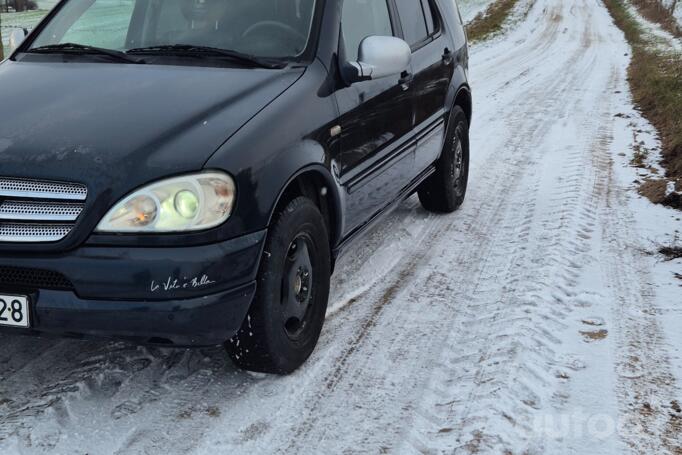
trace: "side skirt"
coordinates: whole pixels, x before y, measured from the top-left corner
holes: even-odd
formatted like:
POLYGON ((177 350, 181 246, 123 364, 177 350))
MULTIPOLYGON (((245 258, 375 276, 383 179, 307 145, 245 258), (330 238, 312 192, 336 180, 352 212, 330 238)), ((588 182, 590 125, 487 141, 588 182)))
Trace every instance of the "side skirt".
POLYGON ((332 253, 334 260, 341 256, 352 245, 359 240, 387 216, 391 213, 404 201, 416 192, 421 183, 433 174, 437 170, 434 163, 425 170, 407 187, 399 194, 397 198, 390 203, 382 210, 364 224, 356 229, 343 239, 337 247, 333 249, 332 253))

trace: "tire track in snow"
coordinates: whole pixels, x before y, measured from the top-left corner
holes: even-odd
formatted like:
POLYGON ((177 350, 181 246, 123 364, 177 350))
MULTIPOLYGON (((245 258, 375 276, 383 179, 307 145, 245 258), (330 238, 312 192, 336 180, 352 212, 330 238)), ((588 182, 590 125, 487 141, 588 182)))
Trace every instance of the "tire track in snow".
MULTIPOLYGON (((70 341, 58 343, 53 349, 47 349, 22 368, 15 371, 2 382, 0 395, 6 397, 0 405, 0 442, 13 434, 30 441, 31 436, 30 421, 40 416, 49 410, 68 418, 64 405, 71 396, 77 396, 94 387, 102 391, 115 389, 125 371, 138 372, 137 364, 143 369, 147 362, 144 357, 134 355, 136 348, 132 348, 124 343, 95 343, 78 352, 77 358, 70 362, 71 368, 66 370, 57 366, 66 362, 72 352, 69 348, 83 345, 70 341)), ((41 340, 37 340, 38 347, 42 344, 41 340)))
MULTIPOLYGON (((613 75, 596 109, 597 119, 585 119, 580 129, 594 138, 592 142, 583 139, 581 146, 567 145, 561 182, 554 186, 550 201, 557 209, 546 207, 543 217, 534 221, 537 200, 530 202, 509 222, 496 240, 500 247, 489 260, 490 269, 484 268, 472 291, 464 291, 464 298, 474 298, 469 318, 459 325, 465 333, 453 333, 434 379, 429 388, 430 393, 408 439, 413 447, 423 453, 435 452, 494 453, 528 450, 532 453, 544 453, 543 441, 534 441, 533 414, 546 407, 541 401, 550 401, 555 407, 561 404, 558 383, 567 377, 564 370, 581 368, 581 363, 572 357, 559 356, 554 348, 562 343, 552 333, 566 328, 564 323, 576 302, 574 289, 584 261, 590 260, 589 242, 595 229, 598 205, 597 200, 607 189, 590 173, 592 150, 603 150, 608 131, 593 125, 610 125, 609 93, 614 89, 613 75), (518 244, 528 242, 529 233, 536 237, 529 243, 537 249, 530 254, 518 244), (491 281, 509 283, 501 289, 491 281), (532 232, 531 225, 542 228, 541 232, 532 232), (480 351, 481 339, 488 341, 480 351)), ((535 101, 551 97, 553 93, 564 93, 569 86, 579 86, 589 73, 584 72, 575 77, 568 77, 569 85, 558 91, 553 87, 535 101)), ((587 51, 593 33, 588 26, 584 32, 580 51, 587 51)), ((542 194, 537 185, 528 183, 523 187, 535 189, 534 194, 542 194)), ((568 64, 557 72, 572 67, 577 63, 569 59, 568 64)), ((551 147, 561 143, 560 139, 546 144, 551 147)), ((570 99, 564 99, 565 104, 571 106, 570 99)), ((594 60, 586 59, 590 67, 594 60)))
MULTIPOLYGON (((627 206, 625 194, 616 192, 607 192, 602 224, 607 253, 606 272, 612 285, 614 325, 618 327, 619 346, 616 373, 620 379, 616 386, 621 413, 625 417, 622 434, 628 447, 635 453, 682 454, 682 414, 679 400, 682 395, 670 368, 670 360, 658 318, 658 309, 653 300, 656 294, 648 268, 644 267, 643 254, 626 239, 638 238, 633 228, 635 224, 633 214, 622 209, 627 206)), ((602 169, 606 186, 610 186, 613 162, 608 155, 602 154, 596 164, 602 169)))

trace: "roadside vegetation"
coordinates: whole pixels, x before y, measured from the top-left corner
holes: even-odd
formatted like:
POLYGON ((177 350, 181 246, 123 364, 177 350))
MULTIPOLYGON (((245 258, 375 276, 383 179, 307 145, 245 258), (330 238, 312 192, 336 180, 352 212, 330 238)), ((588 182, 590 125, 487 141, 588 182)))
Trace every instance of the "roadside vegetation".
POLYGON ((637 7, 641 14, 650 21, 660 24, 663 28, 674 36, 678 37, 682 37, 682 28, 675 19, 672 13, 674 6, 670 7, 667 7, 662 3, 658 1, 646 0, 631 0, 633 4, 637 7))
POLYGON ((488 7, 485 11, 478 14, 466 27, 469 40, 473 43, 474 42, 482 41, 502 31, 505 22, 516 5, 519 0, 497 0, 488 7))
MULTIPOLYGON (((655 45, 630 11, 625 0, 603 0, 619 27, 624 33, 632 48, 632 59, 628 75, 635 103, 641 110, 643 114, 661 133, 663 164, 666 169, 666 177, 674 182, 676 191, 682 191, 682 54, 663 49, 655 45)), ((655 180, 642 186, 640 192, 654 201, 677 208, 682 208, 682 201, 679 193, 668 191, 669 186, 665 180, 655 180)), ((661 17, 662 11, 654 12, 654 6, 641 10, 650 18, 661 17)), ((654 1, 634 0, 635 4, 653 5, 654 1)), ((665 26, 666 20, 656 21, 665 26)), ((675 34, 679 37, 679 29, 675 34)))

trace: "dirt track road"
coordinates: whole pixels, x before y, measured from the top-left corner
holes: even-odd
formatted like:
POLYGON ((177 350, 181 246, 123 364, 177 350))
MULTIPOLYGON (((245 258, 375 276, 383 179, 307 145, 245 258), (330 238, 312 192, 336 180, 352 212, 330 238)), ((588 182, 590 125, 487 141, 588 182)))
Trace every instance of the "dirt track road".
MULTIPOLYGON (((220 350, 180 351, 140 348, 121 343, 59 341, 0 336, 0 453, 359 453, 657 453, 680 453, 682 428, 679 345, 670 338, 663 319, 677 322, 682 315, 661 292, 653 260, 643 250, 647 235, 637 223, 632 192, 625 186, 621 161, 633 134, 620 114, 636 115, 628 101, 626 75, 629 49, 600 2, 592 0, 524 0, 508 34, 472 49, 472 77, 476 97, 471 185, 467 203, 451 217, 426 214, 413 197, 339 263, 327 323, 318 349, 305 368, 287 378, 251 375, 235 369, 220 350)), ((667 211, 653 214, 670 222, 667 211)))

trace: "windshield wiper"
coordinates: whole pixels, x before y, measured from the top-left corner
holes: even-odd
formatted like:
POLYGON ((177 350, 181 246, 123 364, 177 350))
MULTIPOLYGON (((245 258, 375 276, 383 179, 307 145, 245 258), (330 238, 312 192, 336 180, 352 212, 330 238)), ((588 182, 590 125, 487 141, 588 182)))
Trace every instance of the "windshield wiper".
POLYGON ((29 49, 27 52, 32 53, 41 53, 45 54, 52 53, 72 53, 81 55, 92 54, 107 56, 121 62, 135 64, 142 64, 147 63, 143 60, 132 57, 123 52, 92 46, 74 43, 62 43, 60 44, 52 44, 29 49))
POLYGON ((225 57, 246 65, 270 69, 277 69, 286 66, 283 62, 269 60, 251 55, 232 50, 205 46, 177 44, 171 45, 163 45, 129 49, 126 54, 146 54, 151 55, 158 54, 164 54, 203 57, 207 55, 217 57, 225 57))

